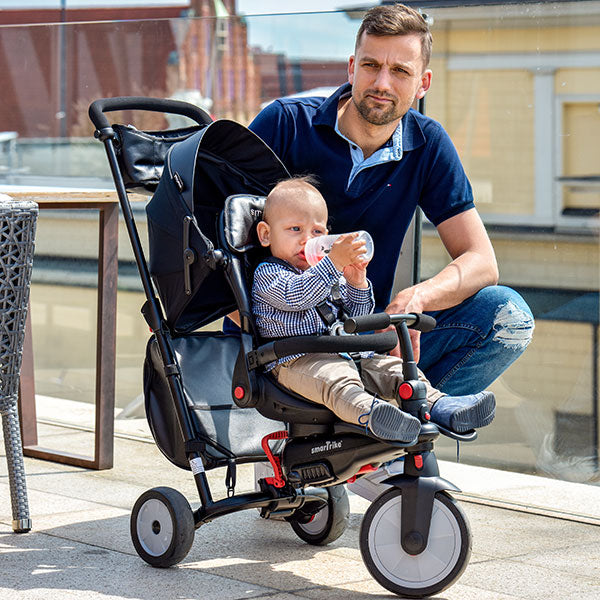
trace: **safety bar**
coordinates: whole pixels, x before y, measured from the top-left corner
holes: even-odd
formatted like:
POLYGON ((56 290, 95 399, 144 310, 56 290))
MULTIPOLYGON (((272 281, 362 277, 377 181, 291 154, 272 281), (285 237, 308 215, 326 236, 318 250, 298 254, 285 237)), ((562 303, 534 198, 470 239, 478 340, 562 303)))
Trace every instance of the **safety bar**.
POLYGON ((311 353, 328 353, 373 351, 382 353, 393 349, 398 343, 396 331, 387 331, 382 333, 353 336, 336 335, 308 336, 299 336, 273 341, 263 345, 248 354, 248 361, 250 368, 255 368, 273 361, 279 358, 296 354, 311 353))

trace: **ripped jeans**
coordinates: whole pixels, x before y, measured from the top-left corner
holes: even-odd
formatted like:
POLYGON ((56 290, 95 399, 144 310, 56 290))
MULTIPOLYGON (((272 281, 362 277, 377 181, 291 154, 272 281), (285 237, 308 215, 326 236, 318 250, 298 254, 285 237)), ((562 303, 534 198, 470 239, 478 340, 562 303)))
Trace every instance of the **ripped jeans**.
POLYGON ((428 312, 437 320, 436 329, 421 335, 421 352, 418 366, 425 374, 433 386, 450 395, 466 395, 482 391, 504 372, 523 352, 531 340, 534 327, 534 321, 529 307, 517 292, 505 286, 488 286, 457 306, 441 311, 428 312))

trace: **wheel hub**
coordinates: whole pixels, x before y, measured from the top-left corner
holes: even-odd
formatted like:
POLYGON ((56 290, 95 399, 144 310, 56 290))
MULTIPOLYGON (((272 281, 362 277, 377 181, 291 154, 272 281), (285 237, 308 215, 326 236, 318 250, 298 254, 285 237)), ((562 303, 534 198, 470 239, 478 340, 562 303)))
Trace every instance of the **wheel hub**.
POLYGON ((402 547, 409 555, 414 556, 419 554, 425 550, 426 544, 424 539, 422 535, 418 532, 413 530, 407 534, 402 538, 402 547))

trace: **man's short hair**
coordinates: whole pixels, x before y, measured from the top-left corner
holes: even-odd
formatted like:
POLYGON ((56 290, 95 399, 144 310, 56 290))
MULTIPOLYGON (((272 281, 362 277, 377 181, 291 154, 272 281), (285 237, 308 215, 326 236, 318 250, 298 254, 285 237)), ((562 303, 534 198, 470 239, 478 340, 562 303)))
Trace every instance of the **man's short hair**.
POLYGON ((363 33, 376 36, 395 36, 415 34, 420 36, 421 40, 423 67, 427 67, 431 58, 432 46, 432 38, 428 23, 423 15, 417 11, 405 5, 399 3, 392 5, 375 6, 366 12, 357 34, 355 46, 355 54, 360 44, 363 33))

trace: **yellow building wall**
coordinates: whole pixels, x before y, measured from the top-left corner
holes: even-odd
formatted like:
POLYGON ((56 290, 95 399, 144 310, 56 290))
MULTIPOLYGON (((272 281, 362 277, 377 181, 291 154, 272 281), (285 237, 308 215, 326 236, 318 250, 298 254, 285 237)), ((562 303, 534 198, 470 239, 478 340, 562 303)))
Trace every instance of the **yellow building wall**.
MULTIPOLYGON (((555 73, 555 94, 559 95, 587 95, 591 94, 600 95, 600 68, 572 68, 570 69, 557 69, 555 73)), ((600 29, 597 34, 600 36, 600 29)))
MULTIPOLYGON (((442 42, 450 52, 459 54, 487 53, 511 53, 524 52, 531 53, 554 52, 570 52, 600 49, 600 28, 596 26, 588 27, 551 27, 529 28, 496 28, 451 30, 445 33, 448 39, 442 42)), ((434 29, 434 44, 438 34, 434 29)))
POLYGON ((457 149, 464 167, 473 185, 475 196, 481 211, 487 214, 505 214, 528 215, 534 212, 534 131, 533 76, 529 71, 519 70, 485 71, 444 71, 442 77, 435 78, 440 72, 434 74, 434 83, 428 97, 427 114, 443 123, 457 149))
MULTIPOLYGON (((544 165, 556 164, 540 175, 549 190, 556 189, 555 176, 598 174, 600 150, 599 124, 591 108, 600 105, 600 67, 537 70, 535 65, 552 65, 551 55, 556 57, 556 64, 579 52, 592 59, 600 49, 600 26, 554 26, 531 21, 533 27, 487 27, 458 21, 436 23, 433 29, 432 86, 427 95, 426 113, 443 124, 454 143, 473 186, 478 210, 487 216, 502 215, 500 221, 522 226, 510 232, 490 231, 499 266, 501 283, 516 287, 561 291, 572 290, 598 291, 600 284, 600 247, 598 237, 574 229, 570 234, 539 231, 527 233, 527 227, 536 222, 536 150, 544 165), (540 123, 551 142, 547 147, 535 149, 536 75, 542 75, 540 90, 555 97, 541 97, 546 123, 540 123), (490 66, 498 64, 498 55, 508 56, 497 69, 490 66), (548 75, 554 79, 553 88, 547 89, 548 75)), ((496 393, 499 409, 496 426, 504 427, 501 446, 488 452, 486 460, 523 466, 544 472, 544 460, 551 452, 557 412, 591 415, 593 408, 593 380, 594 366, 594 329, 592 324, 538 319, 532 342, 523 355, 489 388, 496 393), (504 439, 523 440, 522 445, 504 445, 504 439)), ((421 279, 430 278, 451 261, 435 232, 425 227, 421 247, 421 279)), ((545 220, 548 214, 560 215, 561 208, 597 208, 598 193, 574 192, 566 184, 554 207, 554 194, 537 200, 548 203, 541 211, 545 220)), ((443 457, 452 457, 453 448, 445 448, 442 441, 443 457)))
MULTIPOLYGON (((456 147, 473 186, 476 201, 481 212, 487 215, 511 215, 526 217, 535 213, 534 128, 535 105, 534 90, 534 71, 527 69, 485 69, 485 55, 500 53, 538 54, 548 52, 597 51, 600 47, 600 27, 541 27, 537 29, 488 29, 434 30, 434 53, 430 66, 433 72, 433 84, 427 96, 426 112, 444 125, 456 147), (447 64, 450 57, 462 54, 481 54, 482 70, 447 70, 447 64)), ((595 173, 599 154, 597 134, 585 128, 572 132, 563 129, 576 129, 573 115, 584 109, 573 96, 586 96, 588 104, 590 95, 600 95, 600 68, 561 68, 554 73, 554 92, 558 99, 569 96, 569 104, 556 104, 557 116, 563 124, 562 139, 563 164, 558 167, 560 174, 579 174, 567 165, 594 165, 587 171, 595 173), (570 136, 578 132, 580 140, 575 146, 570 136)), ((564 206, 597 207, 598 194, 574 193, 565 189, 562 201, 564 206)), ((547 127, 554 128, 557 121, 552 115, 547 127)))
POLYGON ((505 376, 510 382, 510 387, 528 399, 541 405, 548 410, 560 410, 582 414, 590 414, 592 410, 592 349, 593 333, 591 324, 561 321, 553 321, 538 319, 531 344, 521 358, 513 364, 505 376))
MULTIPOLYGON (((591 324, 538 319, 532 342, 524 354, 501 378, 499 402, 507 401, 507 390, 511 390, 521 400, 537 403, 547 411, 565 410, 581 414, 590 413, 592 409, 592 352, 593 332, 591 324)), ((542 240, 492 236, 500 270, 500 283, 516 286, 563 289, 597 290, 600 284, 600 254, 597 239, 570 241, 564 239, 542 240)), ((434 232, 424 232, 422 243, 421 275, 423 279, 433 276, 451 260, 434 232)))
MULTIPOLYGON (((544 288, 565 289, 596 290, 600 287, 600 250, 597 237, 590 237, 572 241, 562 237, 542 239, 532 236, 502 235, 492 234, 492 241, 498 261, 500 275, 500 282, 508 285, 544 288)), ((421 275, 423 279, 429 278, 441 270, 451 260, 436 233, 428 232, 423 235, 421 250, 421 275)))

